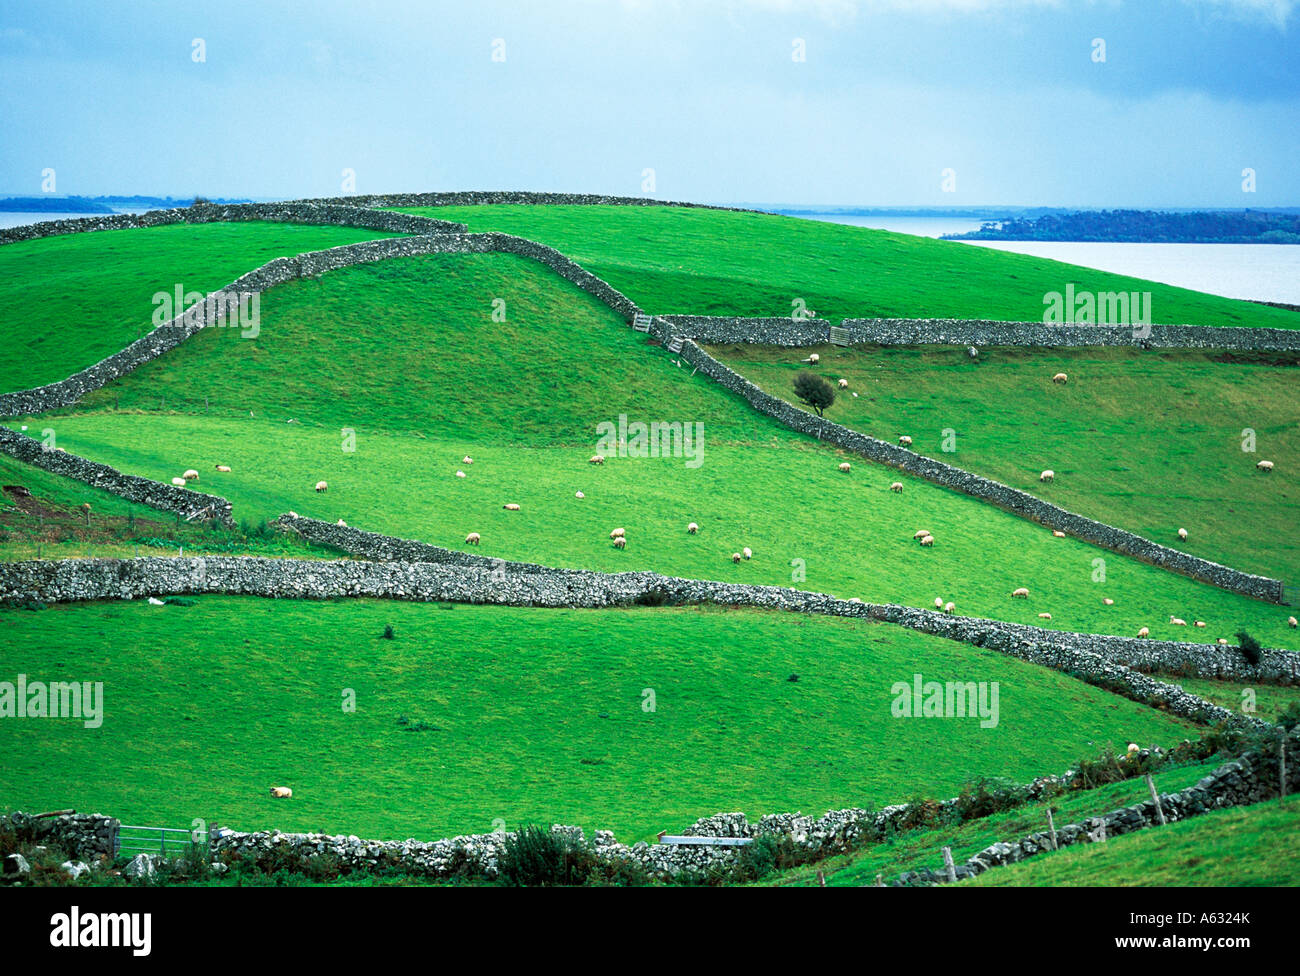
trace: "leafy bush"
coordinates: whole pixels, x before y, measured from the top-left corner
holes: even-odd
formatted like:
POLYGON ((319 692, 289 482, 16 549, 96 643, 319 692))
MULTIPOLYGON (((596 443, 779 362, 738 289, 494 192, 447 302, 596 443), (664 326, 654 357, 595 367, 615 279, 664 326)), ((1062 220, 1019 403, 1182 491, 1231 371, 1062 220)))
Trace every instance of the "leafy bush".
POLYGON ((1239 647, 1249 664, 1258 665, 1261 660, 1262 645, 1246 631, 1240 631, 1235 634, 1239 643, 1239 647))
POLYGON ((395 633, 393 627, 390 625, 386 625, 381 638, 391 640, 395 638, 395 633))
POLYGON ((526 887, 583 885, 597 869, 595 856, 590 846, 571 833, 554 831, 529 824, 507 838, 498 859, 498 880, 502 885, 526 887))
POLYGON ((813 407, 818 416, 822 416, 824 410, 832 405, 835 399, 835 392, 831 385, 824 379, 808 371, 802 371, 796 375, 793 384, 795 395, 802 401, 813 407))

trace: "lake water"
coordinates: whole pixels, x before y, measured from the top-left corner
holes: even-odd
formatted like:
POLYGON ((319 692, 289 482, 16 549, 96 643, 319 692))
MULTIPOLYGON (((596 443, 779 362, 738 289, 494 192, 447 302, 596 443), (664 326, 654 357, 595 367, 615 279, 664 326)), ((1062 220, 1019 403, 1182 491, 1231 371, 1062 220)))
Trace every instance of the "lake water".
MULTIPOLYGON (((1300 304, 1300 245, 992 241, 969 241, 961 243, 1036 256, 1232 298, 1300 304)), ((981 221, 949 217, 884 217, 817 214, 807 218, 929 237, 978 230, 981 221)))

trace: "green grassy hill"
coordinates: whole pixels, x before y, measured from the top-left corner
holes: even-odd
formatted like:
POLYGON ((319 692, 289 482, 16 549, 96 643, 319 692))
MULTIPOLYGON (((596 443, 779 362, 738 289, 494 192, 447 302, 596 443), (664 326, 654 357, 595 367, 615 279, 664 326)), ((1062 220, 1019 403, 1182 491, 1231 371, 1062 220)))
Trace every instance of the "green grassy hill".
POLYGON ((232 499, 236 518, 254 521, 291 511, 460 549, 470 531, 480 532, 485 555, 608 571, 651 569, 671 574, 808 588, 872 600, 930 606, 936 596, 954 600, 962 613, 1034 623, 1046 611, 1057 628, 1186 637, 1187 629, 1168 626, 1169 615, 1207 620, 1210 640, 1245 627, 1270 644, 1297 646, 1281 610, 1066 538, 963 495, 908 477, 903 495, 887 491, 897 472, 854 457, 850 475, 838 472, 841 454, 758 415, 739 398, 673 364, 670 355, 628 328, 610 310, 540 266, 510 255, 438 255, 353 267, 274 289, 263 298, 261 335, 247 340, 235 330, 208 330, 73 407, 32 423, 54 428, 61 446, 131 473, 166 481, 191 466, 203 472, 202 488, 232 499), (701 423, 705 449, 696 468, 685 458, 611 457, 602 468, 589 465, 601 422, 616 423, 622 413, 632 421, 701 423), (607 534, 616 525, 628 529, 628 549, 613 550, 607 534), (937 534, 935 547, 923 550, 911 537, 922 526, 937 534), (507 323, 491 322, 492 299, 506 299, 507 323), (729 556, 748 545, 756 559, 734 566, 729 556), (1092 581, 1096 558, 1107 560, 1106 584, 1092 581), (356 430, 356 451, 344 452, 343 428, 356 430), (1010 599, 1012 589, 1031 586, 1029 602, 1010 599), (703 528, 694 538, 683 531, 690 520, 703 528), (320 478, 331 483, 326 495, 312 490, 320 478))
POLYGON ((489 206, 410 208, 408 212, 467 223, 470 231, 504 231, 554 246, 655 314, 791 315, 793 299, 801 298, 822 317, 957 317, 1042 321, 1044 295, 1074 282, 1078 291, 1150 290, 1154 320, 1162 323, 1300 328, 1300 314, 1048 260, 964 244, 775 215, 652 206, 489 206))
POLYGON ((537 821, 613 829, 627 842, 721 811, 813 813, 849 805, 879 806, 917 795, 950 796, 976 773, 1026 780, 1130 741, 1170 746, 1198 732, 1180 721, 1058 674, 984 650, 870 622, 721 609, 547 610, 355 600, 316 602, 203 596, 192 606, 150 606, 141 601, 60 606, 37 612, 0 609, 0 675, 104 682, 105 718, 97 730, 64 720, 13 721, 0 741, 0 797, 26 809, 72 807, 110 812, 128 822, 188 826, 194 816, 241 828, 322 829, 371 837, 428 839, 537 821), (933 680, 1000 681, 1000 722, 984 730, 976 720, 893 719, 891 685, 918 672, 933 680), (292 801, 270 799, 271 785, 291 785, 292 801), (342 710, 344 688, 356 691, 356 712, 342 710), (654 711, 645 711, 646 689, 654 690, 654 711))
POLYGON ((821 356, 816 372, 834 384, 842 376, 851 384, 825 413, 829 419, 893 443, 901 433, 914 437, 914 450, 1031 492, 1075 512, 1129 529, 1155 541, 1235 567, 1300 585, 1300 542, 1293 528, 1300 520, 1300 398, 1296 394, 1298 356, 1250 356, 1207 350, 1052 349, 989 348, 973 362, 962 347, 838 347, 826 345, 805 349, 729 346, 710 351, 770 393, 796 403, 791 384, 811 351, 821 356), (1245 429, 1255 431, 1255 454, 1242 451, 1245 429), (1275 461, 1275 470, 1267 476, 1254 468, 1261 457, 1275 461), (1048 467, 1057 473, 1052 485, 1039 484, 1039 473, 1048 467), (945 429, 955 431, 955 451, 944 453, 945 429), (1058 371, 1070 376, 1065 386, 1050 381, 1058 371), (1190 531, 1185 543, 1176 536, 1180 526, 1190 531))
POLYGON ((152 328, 153 295, 161 291, 171 295, 178 283, 187 291, 211 292, 276 257, 394 235, 352 228, 247 222, 224 224, 178 225, 57 236, 0 246, 0 393, 58 381, 118 351, 152 328))

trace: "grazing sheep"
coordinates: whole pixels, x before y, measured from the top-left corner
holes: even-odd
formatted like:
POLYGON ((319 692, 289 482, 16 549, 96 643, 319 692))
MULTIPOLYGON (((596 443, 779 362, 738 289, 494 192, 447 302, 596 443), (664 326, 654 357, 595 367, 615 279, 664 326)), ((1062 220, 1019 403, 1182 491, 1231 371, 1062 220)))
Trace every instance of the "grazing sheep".
POLYGON ((918 540, 926 536, 933 535, 929 530, 924 529, 920 529, 915 532, 913 536, 914 540, 918 540))
POLYGON ((620 527, 621 528, 616 528, 610 532, 610 538, 614 539, 626 536, 625 529, 620 527))
POLYGON ((471 532, 466 536, 465 543, 471 545, 479 545, 481 540, 480 534, 476 532, 471 532))
POLYGON ((473 458, 467 455, 462 458, 462 464, 469 465, 473 463, 473 458))
POLYGON ((1196 620, 1193 625, 1198 628, 1204 628, 1208 625, 1204 621, 1196 620))
POLYGON ((1140 747, 1135 743, 1130 743, 1127 748, 1127 754, 1132 755, 1140 752, 1140 747))
POLYGON ((1110 606, 1114 605, 1114 600, 1110 598, 1104 598, 1102 602, 1106 606, 1110 606))
POLYGON ((316 482, 315 491, 319 493, 327 491, 328 487, 327 482, 323 480, 316 482))
POLYGON ((1051 621, 1052 617, 1051 613, 1047 612, 1042 612, 1038 614, 1038 618, 1041 619, 1051 621))
POLYGON ((589 459, 589 463, 598 465, 602 465, 606 462, 604 456, 598 454, 593 456, 589 459))
POLYGON ((295 519, 301 517, 296 512, 291 510, 286 514, 290 517, 295 519))
POLYGON ((458 478, 465 478, 466 476, 465 471, 457 470, 454 475, 458 478))
POLYGON ((574 497, 580 500, 585 498, 585 494, 581 491, 576 491, 574 497))
POLYGON ((848 385, 849 385, 848 380, 844 378, 840 378, 838 381, 838 387, 841 389, 847 389, 848 385))
POLYGON ((216 465, 216 471, 224 473, 231 473, 231 468, 227 465, 216 465))
POLYGON ((621 536, 613 540, 614 548, 622 550, 626 545, 626 537, 621 536))
POLYGON ((172 485, 180 487, 186 487, 188 483, 184 478, 172 478, 171 481, 172 485))
POLYGON ((687 533, 693 535, 698 533, 699 529, 698 524, 694 522, 690 522, 687 527, 687 533))
POLYGON ((516 503, 508 503, 503 506, 503 508, 508 511, 520 511, 520 505, 516 503))
POLYGON ((740 563, 742 558, 740 553, 736 552, 738 553, 733 553, 732 557, 733 563, 740 563))
POLYGON ((903 483, 899 482, 895 482, 890 484, 890 489, 892 492, 901 493, 903 490, 903 483))
POLYGON ((1020 587, 1011 592, 1011 596, 1014 598, 1020 598, 1027 599, 1029 596, 1029 589, 1026 587, 1020 587))
POLYGON ((1222 646, 1227 646, 1229 642, 1224 638, 1218 638, 1215 643, 1222 646))
POLYGON ((752 550, 748 547, 744 547, 742 550, 743 559, 748 560, 752 559, 752 550))
POLYGON ((1186 626, 1186 622, 1184 619, 1176 617, 1171 615, 1169 621, 1170 624, 1176 626, 1186 626))
POLYGON ((1050 469, 1045 469, 1040 475, 1040 482, 1050 482, 1054 481, 1054 471, 1050 469))
POLYGON ((899 438, 899 446, 909 447, 912 445, 913 441, 911 437, 907 435, 901 435, 899 438))
POLYGON ((934 600, 934 605, 936 609, 942 609, 944 604, 942 597, 936 597, 934 600))
POLYGON ((1144 626, 1137 632, 1137 637, 1141 638, 1145 638, 1149 637, 1149 628, 1144 626))
POLYGON ((1177 534, 1180 539, 1185 541, 1188 537, 1188 531, 1184 528, 1178 528, 1177 534))
POLYGON ((841 462, 838 467, 841 472, 846 473, 850 472, 851 466, 849 462, 841 462))
POLYGON ((291 788, 278 786, 271 788, 270 795, 275 798, 291 798, 293 794, 291 788))
POLYGON ((934 540, 933 536, 927 535, 920 540, 920 545, 928 547, 934 545, 934 540))
POLYGON ((952 614, 955 610, 955 604, 952 600, 948 602, 943 605, 943 611, 948 614, 952 614))
POLYGON ((1062 371, 1053 376, 1052 381, 1059 384, 1064 384, 1068 382, 1068 375, 1062 371))
POLYGON ((1296 616, 1289 616, 1287 622, 1289 627, 1293 629, 1297 628, 1298 624, 1296 616))
POLYGON ((815 364, 819 363, 820 359, 819 354, 814 353, 809 356, 807 361, 811 364, 815 364))
POLYGON ((347 527, 347 523, 341 518, 336 522, 336 526, 347 527))
POLYGON ((1057 538, 1066 538, 1066 533, 1062 531, 1058 530, 1053 530, 1053 536, 1057 538))
POLYGON ((1259 460, 1256 465, 1257 469, 1264 472, 1272 472, 1275 463, 1270 460, 1259 460))
POLYGON ((185 480, 199 480, 199 472, 194 469, 187 469, 182 476, 185 480))

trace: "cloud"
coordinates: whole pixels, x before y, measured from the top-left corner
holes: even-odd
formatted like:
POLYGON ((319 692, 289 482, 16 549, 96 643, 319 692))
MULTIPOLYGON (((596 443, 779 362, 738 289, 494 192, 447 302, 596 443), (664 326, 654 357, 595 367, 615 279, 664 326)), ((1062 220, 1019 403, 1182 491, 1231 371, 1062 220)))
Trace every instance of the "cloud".
POLYGON ((1187 4, 1192 6, 1212 9, 1241 20, 1270 23, 1280 29, 1285 30, 1292 15, 1300 4, 1300 0, 1182 0, 1187 4))

